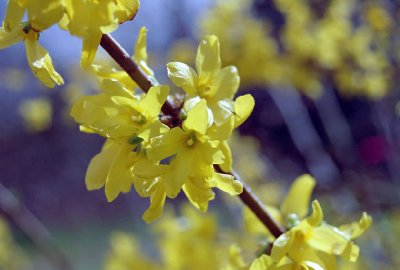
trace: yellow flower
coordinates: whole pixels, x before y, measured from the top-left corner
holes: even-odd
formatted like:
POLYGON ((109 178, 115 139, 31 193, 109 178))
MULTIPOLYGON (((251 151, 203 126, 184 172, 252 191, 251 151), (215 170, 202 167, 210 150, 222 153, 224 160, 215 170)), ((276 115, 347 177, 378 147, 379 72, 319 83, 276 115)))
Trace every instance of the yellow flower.
POLYGON ((7 7, 6 16, 3 23, 3 26, 6 31, 12 31, 20 28, 20 24, 26 11, 29 23, 31 28, 38 32, 46 29, 59 22, 62 17, 64 13, 64 5, 62 0, 9 0, 7 7))
POLYGON ((372 221, 371 217, 364 213, 359 221, 346 225, 341 226, 337 228, 328 224, 323 221, 323 210, 316 199, 312 204, 313 211, 311 215, 296 225, 291 229, 276 239, 273 245, 271 257, 277 264, 284 256, 288 256, 294 263, 303 264, 315 270, 321 269, 332 270, 336 269, 336 260, 335 256, 340 256, 345 259, 352 262, 357 260, 359 253, 359 247, 351 241, 361 235, 370 225, 372 221))
POLYGON ((201 211, 207 211, 208 202, 214 198, 211 188, 216 187, 232 195, 238 195, 242 190, 242 185, 230 175, 215 173, 213 164, 222 164, 226 158, 219 140, 226 140, 230 135, 233 125, 233 116, 226 126, 219 128, 213 123, 212 115, 204 99, 195 98, 185 102, 184 109, 186 117, 182 124, 182 128, 176 127, 161 135, 152 139, 146 153, 148 160, 137 164, 134 169, 134 174, 137 181, 134 185, 138 191, 147 190, 142 196, 151 196, 151 205, 143 217, 147 222, 151 222, 162 214, 162 209, 166 197, 175 198, 182 188, 190 202, 201 211))
POLYGON ((109 202, 113 201, 119 194, 121 192, 128 193, 131 189, 133 182, 133 176, 131 173, 131 169, 138 160, 142 157, 140 152, 133 151, 137 146, 137 144, 131 144, 124 140, 110 140, 110 139, 105 142, 101 152, 92 158, 88 167, 85 178, 86 186, 89 191, 99 189, 105 186, 105 191, 106 197, 109 202))
POLYGON ((42 83, 48 87, 53 88, 55 84, 60 85, 64 83, 63 79, 55 70, 51 59, 46 49, 39 45, 38 41, 40 32, 48 28, 59 21, 63 14, 64 7, 61 1, 57 0, 48 0, 44 1, 34 0, 26 1, 10 0, 7 9, 6 17, 0 30, 0 49, 10 46, 18 42, 24 41, 26 50, 27 59, 30 67, 34 74, 42 83), (26 10, 28 17, 28 21, 24 23, 20 23, 26 10))
POLYGON ((102 93, 94 96, 86 96, 79 99, 74 105, 71 111, 71 114, 75 121, 81 124, 85 130, 90 130, 108 138, 126 138, 127 140, 140 134, 143 139, 147 138, 149 134, 148 129, 165 129, 166 127, 157 119, 162 105, 168 96, 169 90, 168 86, 162 86, 152 87, 147 94, 138 97, 122 86, 119 82, 111 80, 104 80, 102 83, 102 93))
POLYGON ((198 73, 186 64, 178 62, 172 62, 167 65, 168 69, 168 75, 175 85, 182 88, 188 94, 189 98, 197 96, 205 99, 214 116, 214 120, 217 125, 224 123, 231 115, 235 115, 235 128, 247 119, 254 107, 254 98, 250 95, 239 96, 235 101, 232 100, 239 87, 240 79, 236 67, 230 66, 221 69, 220 46, 217 36, 206 36, 200 43, 196 57, 196 68, 198 73))
POLYGON ((73 0, 65 0, 66 9, 66 13, 63 19, 60 23, 60 27, 70 32, 70 34, 82 38, 83 42, 81 64, 83 67, 87 67, 92 63, 102 36, 104 34, 110 33, 117 29, 119 24, 132 19, 136 14, 140 5, 139 0, 117 0, 113 1, 73 0))
POLYGON ((89 165, 86 176, 86 185, 89 190, 99 189, 105 186, 105 192, 108 201, 112 201, 118 196, 120 192, 129 192, 134 180, 131 171, 133 166, 144 157, 143 148, 149 142, 150 138, 165 132, 168 128, 159 121, 158 117, 162 105, 166 99, 169 91, 167 86, 162 86, 152 87, 147 94, 137 97, 121 86, 118 82, 109 80, 104 80, 102 86, 103 93, 93 96, 83 97, 76 102, 72 109, 71 114, 75 121, 81 124, 81 130, 90 133, 97 133, 108 138, 100 153, 93 158, 89 165))
POLYGON ((288 231, 281 235, 274 241, 270 257, 264 256, 256 260, 253 264, 251 270, 262 269, 293 269, 332 270, 336 269, 336 260, 335 256, 340 256, 345 259, 353 262, 357 260, 359 248, 351 241, 360 236, 370 225, 372 221, 371 217, 364 213, 359 221, 350 224, 337 227, 332 226, 323 221, 323 212, 321 207, 316 199, 312 204, 312 214, 304 219, 307 213, 311 194, 315 185, 315 180, 309 175, 304 175, 296 179, 292 185, 286 198, 282 204, 280 209, 280 213, 275 212, 275 217, 284 224, 288 231))

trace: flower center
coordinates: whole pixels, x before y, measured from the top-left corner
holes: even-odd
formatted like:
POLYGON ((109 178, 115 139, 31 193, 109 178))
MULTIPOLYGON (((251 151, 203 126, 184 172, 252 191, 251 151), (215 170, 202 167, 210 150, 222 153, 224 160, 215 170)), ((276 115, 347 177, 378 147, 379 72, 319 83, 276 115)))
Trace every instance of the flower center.
POLYGON ((189 138, 186 142, 187 146, 192 147, 195 143, 197 139, 196 138, 195 134, 193 132, 189 134, 189 138))
POLYGON ((139 114, 140 115, 135 115, 131 116, 131 120, 137 124, 140 125, 142 125, 146 123, 146 119, 143 115, 139 114))

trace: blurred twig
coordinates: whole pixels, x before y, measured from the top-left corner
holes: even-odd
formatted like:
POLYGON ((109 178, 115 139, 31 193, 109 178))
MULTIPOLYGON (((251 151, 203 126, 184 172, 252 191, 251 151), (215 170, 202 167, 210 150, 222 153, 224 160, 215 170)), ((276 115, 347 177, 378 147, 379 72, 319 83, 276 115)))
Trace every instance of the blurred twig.
POLYGON ((0 208, 6 216, 10 218, 18 227, 46 256, 56 268, 54 269, 69 270, 73 269, 71 262, 59 247, 47 229, 39 220, 13 193, 0 183, 0 208))
POLYGON ((272 88, 269 92, 271 97, 277 106, 288 128, 293 141, 296 146, 305 159, 309 170, 316 178, 324 184, 327 185, 333 184, 335 180, 340 178, 340 173, 333 161, 323 148, 321 140, 314 127, 299 93, 292 88, 288 88, 280 91, 272 88))
POLYGON ((322 95, 314 101, 316 107, 324 128, 333 147, 334 153, 339 160, 347 165, 354 163, 354 159, 356 156, 356 150, 354 147, 355 143, 354 143, 350 127, 340 108, 336 95, 332 86, 327 84, 325 87, 322 95))
POLYGON ((395 104, 396 98, 385 98, 379 101, 375 102, 372 106, 373 114, 373 120, 374 124, 379 132, 384 136, 387 144, 385 147, 386 161, 391 178, 392 181, 398 181, 400 178, 400 163, 398 143, 398 138, 396 138, 396 133, 394 130, 396 121, 395 120, 396 117, 395 112, 396 105, 395 104))

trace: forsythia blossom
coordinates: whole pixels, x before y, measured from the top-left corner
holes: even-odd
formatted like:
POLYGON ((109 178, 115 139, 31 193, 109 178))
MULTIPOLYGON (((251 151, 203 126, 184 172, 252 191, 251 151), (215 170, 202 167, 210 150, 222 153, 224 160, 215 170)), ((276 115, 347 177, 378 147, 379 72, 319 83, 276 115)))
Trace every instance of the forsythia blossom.
POLYGON ((139 0, 110 0, 104 1, 82 0, 9 0, 5 17, 2 27, 0 27, 0 49, 10 46, 18 42, 24 41, 29 65, 36 77, 46 86, 52 88, 56 85, 60 85, 64 83, 62 78, 55 70, 50 56, 46 49, 39 45, 38 41, 41 33, 52 26, 58 24, 63 29, 68 31, 72 35, 80 37, 83 41, 81 63, 82 67, 88 67, 92 62, 96 54, 102 35, 110 33, 117 29, 120 24, 133 18, 136 14, 140 4, 139 0), (27 22, 22 20, 27 13, 27 22))
POLYGON ((114 200, 120 192, 128 192, 133 182, 130 171, 133 164, 145 155, 141 146, 149 142, 150 137, 167 130, 167 127, 158 120, 158 114, 169 92, 168 87, 162 86, 152 87, 147 94, 139 97, 134 95, 115 81, 105 80, 102 85, 103 93, 95 96, 84 97, 77 101, 73 107, 71 114, 78 123, 82 124, 82 131, 95 132, 107 138, 107 140, 101 152, 93 158, 89 166, 86 176, 86 182, 88 190, 98 189, 105 185, 105 192, 109 201, 114 200))
POLYGON ((182 270, 186 269, 197 270, 210 269, 239 270, 236 266, 241 263, 236 258, 232 260, 240 250, 234 245, 229 251, 225 248, 232 241, 220 229, 216 216, 211 214, 204 215, 196 211, 189 205, 184 205, 181 212, 182 216, 174 215, 168 210, 165 218, 154 226, 150 227, 153 236, 157 236, 155 242, 159 258, 153 255, 147 254, 141 251, 139 245, 138 240, 132 235, 120 232, 113 234, 111 238, 111 249, 108 253, 105 261, 104 270, 130 270, 134 269, 147 270, 159 269, 174 270, 182 270))
POLYGON ((104 1, 82 0, 65 0, 66 11, 64 16, 60 23, 60 27, 69 31, 71 35, 80 37, 83 41, 81 62, 82 66, 87 67, 91 64, 94 58, 102 36, 104 34, 110 33, 117 29, 119 24, 132 19, 136 14, 140 4, 139 0, 126 0, 104 1))
POLYGON ((147 152, 148 161, 138 164, 134 170, 134 174, 138 177, 143 179, 142 183, 149 185, 148 182, 152 182, 151 186, 156 190, 157 198, 152 197, 152 205, 145 215, 145 219, 149 221, 159 216, 166 196, 172 198, 176 197, 182 188, 185 193, 191 202, 202 211, 207 211, 208 201, 214 199, 214 194, 211 190, 212 187, 217 187, 233 195, 241 193, 242 188, 240 183, 234 180, 232 175, 216 173, 213 166, 215 164, 222 164, 225 159, 230 159, 230 156, 225 156, 222 146, 219 140, 226 140, 230 134, 225 134, 226 129, 232 129, 233 118, 231 122, 231 127, 223 127, 219 131, 215 125, 212 126, 212 115, 205 100, 201 99, 193 100, 193 99, 186 102, 184 107, 191 107, 187 113, 187 117, 182 124, 182 128, 176 127, 157 137, 153 138, 147 152), (162 164, 164 159, 170 159, 169 164, 162 164))
POLYGON ((35 76, 44 84, 48 87, 53 88, 55 84, 60 85, 64 83, 62 78, 55 70, 53 66, 52 61, 47 51, 38 42, 40 33, 59 21, 63 15, 64 9, 61 1, 57 0, 48 0, 44 1, 34 0, 24 1, 10 0, 7 8, 6 17, 0 30, 0 49, 10 46, 18 42, 24 41, 28 63, 35 76), (21 23, 21 21, 26 11, 29 21, 21 23))
MULTIPOLYGON (((218 165, 225 171, 230 172, 232 162, 231 153, 227 142, 234 128, 240 125, 250 114, 254 106, 254 99, 249 95, 242 96, 233 101, 233 97, 239 85, 239 77, 234 67, 221 69, 218 39, 214 36, 208 36, 200 43, 197 59, 198 80, 194 81, 190 91, 186 88, 184 80, 191 80, 186 77, 177 83, 177 76, 191 68, 181 63, 173 63, 168 65, 170 77, 178 86, 182 86, 188 95, 179 114, 180 123, 173 127, 168 127, 159 120, 160 110, 167 97, 169 90, 167 86, 154 86, 146 94, 139 96, 133 94, 132 83, 120 83, 117 79, 121 77, 118 71, 103 69, 94 66, 94 70, 102 77, 102 93, 95 96, 83 97, 73 106, 71 114, 76 121, 81 124, 82 131, 99 134, 107 138, 102 151, 91 160, 86 176, 86 183, 89 190, 98 189, 104 186, 107 199, 112 202, 120 192, 129 192, 132 184, 141 197, 150 197, 150 206, 143 217, 146 222, 151 222, 161 215, 166 198, 175 198, 182 189, 191 203, 201 211, 206 211, 210 200, 215 197, 212 188, 216 187, 232 195, 236 195, 242 192, 242 185, 229 174, 216 172, 214 166, 218 165)), ((146 63, 147 58, 145 38, 146 29, 142 28, 136 45, 134 58, 144 69, 147 74, 152 76, 152 72, 146 63)), ((129 81, 125 77, 124 82, 129 81)))
POLYGON ((221 69, 220 48, 219 39, 215 36, 206 36, 200 43, 197 51, 196 60, 196 65, 197 73, 190 67, 184 63, 176 62, 172 62, 167 65, 168 69, 168 75, 175 85, 179 86, 187 93, 189 97, 198 96, 206 100, 208 106, 212 111, 215 123, 219 125, 227 120, 231 115, 235 115, 235 126, 239 126, 250 114, 254 105, 254 100, 251 95, 240 96, 236 101, 232 100, 239 87, 240 79, 236 66, 229 66, 221 69))
POLYGON ((281 206, 280 213, 275 216, 285 225, 288 230, 274 241, 270 257, 265 255, 256 260, 252 265, 250 269, 255 270, 274 269, 296 269, 325 270, 332 270, 336 269, 336 256, 339 256, 349 261, 353 262, 357 260, 359 253, 359 247, 351 241, 360 236, 370 225, 372 221, 371 217, 364 213, 359 221, 349 224, 335 227, 326 223, 323 219, 323 212, 318 200, 312 201, 312 213, 307 218, 306 216, 311 194, 316 182, 310 175, 304 175, 296 180, 293 184, 286 199, 281 206))

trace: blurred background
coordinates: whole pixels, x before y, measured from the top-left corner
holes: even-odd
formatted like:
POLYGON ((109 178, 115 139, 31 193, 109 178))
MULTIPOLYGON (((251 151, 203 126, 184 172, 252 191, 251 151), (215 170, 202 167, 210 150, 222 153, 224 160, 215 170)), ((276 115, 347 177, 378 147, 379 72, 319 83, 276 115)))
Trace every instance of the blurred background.
MULTIPOLYGON (((322 202, 327 218, 338 224, 357 219, 364 209, 374 217, 374 223, 362 245, 362 264, 349 269, 399 269, 400 261, 395 255, 398 248, 396 241, 400 235, 400 147, 399 36, 400 4, 395 1, 304 0, 300 1, 278 0, 184 1, 143 0, 138 15, 133 21, 123 24, 113 35, 131 55, 140 26, 148 27, 149 63, 161 83, 169 84, 165 66, 170 61, 181 61, 193 66, 198 42, 203 35, 214 34, 220 37, 222 64, 238 66, 241 79, 240 94, 250 93, 255 97, 256 105, 252 115, 231 142, 237 170, 268 204, 278 206, 293 179, 304 173, 310 173, 318 180, 317 188, 313 196, 322 202)), ((24 265, 2 266, 7 269, 61 269, 71 264, 73 269, 102 269, 105 255, 110 248, 109 237, 113 231, 126 231, 142 235, 139 239, 150 254, 157 254, 156 248, 148 242, 156 237, 147 230, 141 216, 148 203, 133 192, 119 196, 113 203, 107 203, 103 190, 87 192, 84 181, 85 172, 91 158, 100 151, 103 139, 95 135, 83 134, 69 116, 70 106, 78 96, 97 92, 96 77, 79 69, 81 42, 55 26, 41 34, 40 42, 50 53, 57 71, 64 77, 65 85, 54 89, 47 89, 34 78, 27 64, 23 43, 0 51, 0 216, 8 225, 0 226, 0 241, 6 241, 1 232, 11 230, 16 251, 12 254, 24 265)), ((240 220, 241 212, 239 205, 228 206, 220 193, 210 208, 224 228, 234 220, 240 220), (230 214, 225 216, 227 206, 230 214)), ((96 61, 113 64, 101 49, 96 61)), ((0 4, 0 17, 4 18, 6 4, 4 0, 0 4)))

